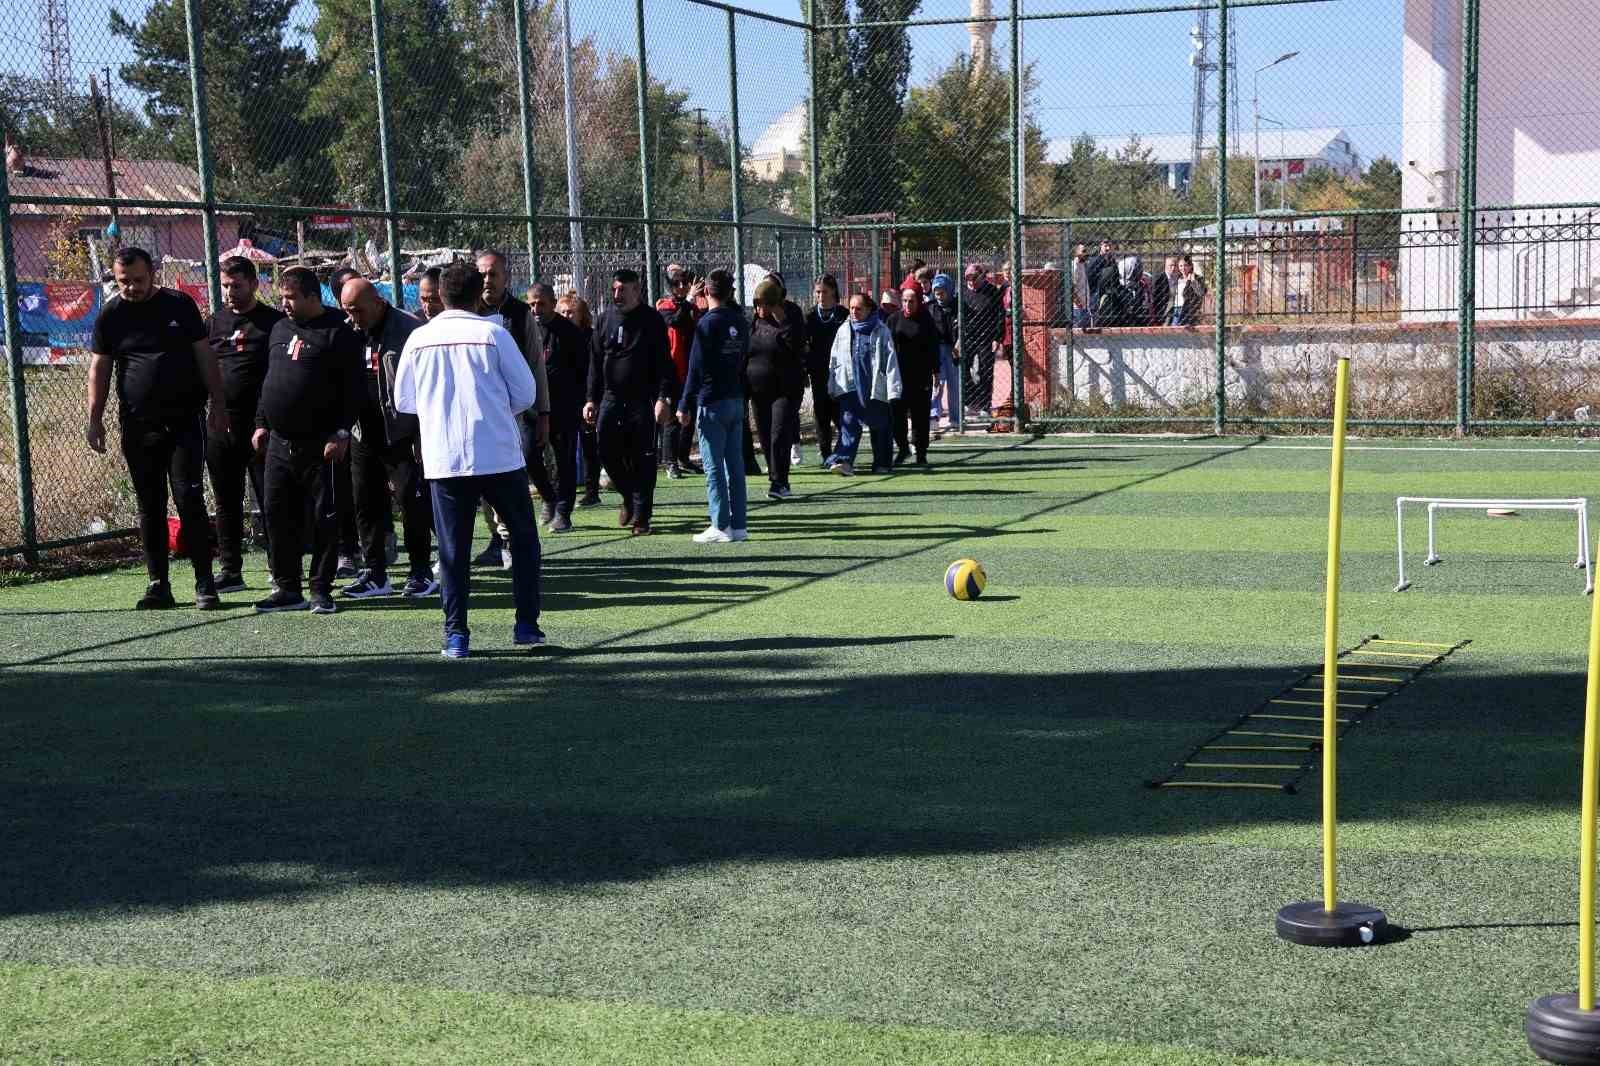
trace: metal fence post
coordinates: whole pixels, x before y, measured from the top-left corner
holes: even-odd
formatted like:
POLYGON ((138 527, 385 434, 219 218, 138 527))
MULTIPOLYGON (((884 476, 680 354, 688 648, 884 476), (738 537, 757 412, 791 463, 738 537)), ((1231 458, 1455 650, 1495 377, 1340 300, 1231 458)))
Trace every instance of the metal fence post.
POLYGON ((822 237, 820 229, 819 188, 819 157, 817 123, 817 0, 808 0, 808 11, 807 51, 809 71, 807 104, 808 124, 808 183, 810 198, 810 223, 812 231, 812 270, 814 278, 820 278, 824 271, 822 237))
POLYGON ((729 75, 730 127, 730 189, 734 250, 734 275, 736 300, 741 305, 747 305, 744 271, 745 254, 742 197, 742 152, 739 116, 736 14, 729 8, 726 12, 726 46, 729 75))
POLYGON ((23 558, 30 565, 37 561, 38 532, 32 476, 28 412, 11 216, 8 169, 0 163, 0 312, 3 316, 7 360, 17 497, 23 558))
MULTIPOLYGON (((1023 100, 1019 6, 1013 1, 1010 12, 1011 91, 1009 116, 1011 137, 1010 253, 1011 263, 1010 277, 1012 350, 1011 355, 1013 419, 1014 432, 1023 432, 1027 417, 1024 387, 1025 341, 1023 329, 1023 286, 1021 188, 1024 127, 1022 118, 1023 100)), ((992 405, 992 382, 990 401, 992 405)))
POLYGON ((775 230, 773 235, 775 248, 774 254, 775 258, 775 272, 780 275, 784 275, 784 235, 782 230, 775 230))
POLYGON ((529 63, 530 59, 526 23, 526 0, 513 0, 512 6, 515 31, 521 136, 524 204, 526 216, 526 236, 529 259, 530 281, 538 281, 541 276, 539 255, 537 214, 540 190, 538 173, 535 168, 529 63))
POLYGON ((1217 219, 1214 334, 1216 383, 1215 387, 1213 429, 1215 435, 1222 436, 1226 430, 1227 308, 1226 304, 1228 276, 1227 263, 1228 173, 1228 129, 1229 11, 1228 0, 1218 0, 1219 21, 1218 36, 1218 57, 1217 200, 1217 219))
POLYGON ((637 107, 638 113, 645 270, 644 274, 646 299, 653 306, 657 289, 651 155, 649 146, 648 75, 646 57, 646 21, 645 0, 636 0, 636 45, 637 107))
MULTIPOLYGON (((387 96, 383 0, 369 0, 374 60, 374 78, 376 95, 381 175, 387 240, 389 246, 391 297, 395 306, 404 308, 400 279, 398 220, 395 213, 392 147, 390 132, 390 118, 387 96)), ((340 302, 341 294, 334 293, 334 299, 340 302)))
POLYGON ((1350 267, 1351 325, 1356 324, 1358 320, 1359 292, 1359 276, 1358 272, 1359 254, 1359 226, 1360 216, 1351 216, 1350 257, 1350 267))
POLYGON ((1458 198, 1459 241, 1457 407, 1457 434, 1467 436, 1471 428, 1476 332, 1476 206, 1478 150, 1478 77, 1480 14, 1480 0, 1462 0, 1462 50, 1459 181, 1458 198))
MULTIPOLYGON (((966 310, 964 271, 964 229, 958 223, 955 228, 955 250, 957 265, 955 284, 957 308, 957 338, 959 343, 965 338, 966 310)), ((965 389, 967 377, 967 353, 963 351, 954 361, 957 381, 952 402, 956 405, 957 432, 965 433, 965 389)))
POLYGON ((221 306, 219 255, 213 176, 213 162, 209 139, 209 124, 204 76, 202 37, 202 17, 198 0, 185 0, 185 14, 191 95, 202 206, 203 241, 205 250, 208 296, 213 312, 221 306))

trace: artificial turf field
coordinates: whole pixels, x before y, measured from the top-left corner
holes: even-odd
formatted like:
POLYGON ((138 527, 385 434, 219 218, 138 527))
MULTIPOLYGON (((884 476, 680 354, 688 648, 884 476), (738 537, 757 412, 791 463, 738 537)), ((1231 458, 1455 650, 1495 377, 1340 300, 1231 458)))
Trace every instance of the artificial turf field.
POLYGON ((1441 518, 1444 567, 1422 569, 1423 522, 1410 523, 1415 589, 1393 594, 1395 495, 1584 496, 1600 445, 1358 441, 1349 455, 1342 636, 1473 644, 1375 712, 1341 749, 1342 896, 1385 907, 1403 938, 1357 952, 1294 948, 1272 934, 1276 908, 1319 893, 1319 785, 1313 773, 1299 793, 1152 793, 1140 783, 1313 663, 1320 653, 1328 455, 1326 440, 1161 439, 948 442, 934 449, 935 471, 843 480, 799 467, 792 501, 752 507, 750 543, 701 547, 702 485, 662 480, 657 537, 619 536, 611 509, 580 512, 577 533, 546 540, 544 627, 559 646, 530 656, 510 650, 510 585, 499 571, 475 574, 474 659, 441 661, 437 603, 366 602, 332 617, 251 615, 241 594, 221 614, 131 612, 144 576, 134 571, 0 589, 0 1062, 1118 1063, 1530 1063, 1520 1023, 1531 998, 1575 986, 1578 775, 1587 620, 1571 515, 1441 518), (974 604, 945 597, 943 567, 968 554, 989 568, 989 596, 974 604))

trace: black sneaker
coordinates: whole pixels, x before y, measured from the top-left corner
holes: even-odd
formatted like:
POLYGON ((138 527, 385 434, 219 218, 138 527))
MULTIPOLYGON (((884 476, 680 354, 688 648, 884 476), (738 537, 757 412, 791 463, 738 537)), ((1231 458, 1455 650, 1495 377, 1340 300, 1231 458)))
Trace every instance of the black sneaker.
POLYGON ((219 593, 232 593, 246 591, 247 587, 242 575, 236 572, 223 571, 215 580, 215 591, 219 593))
POLYGON ((337 613, 338 607, 330 595, 324 592, 314 592, 310 597, 310 610, 312 614, 327 615, 337 613))
POLYGON ((560 534, 569 532, 573 529, 570 519, 563 514, 557 513, 553 519, 548 525, 548 532, 554 534, 560 534))
POLYGON ((603 501, 598 491, 587 491, 577 502, 576 506, 583 508, 588 508, 601 505, 603 501))
POLYGON ((496 535, 491 537, 488 546, 472 560, 474 566, 491 566, 498 567, 501 562, 502 540, 496 535))
POLYGON ((898 467, 906 463, 910 458, 910 453, 906 451, 898 451, 894 457, 891 466, 898 467))
POLYGON ((211 577, 197 580, 195 590, 195 609, 203 611, 215 610, 221 608, 221 602, 215 582, 211 577))
POLYGON ((280 589, 275 591, 267 597, 255 603, 254 607, 255 613, 272 613, 288 611, 300 611, 307 610, 310 605, 301 593, 284 591, 280 589))
POLYGON ((776 501, 781 501, 789 498, 792 494, 791 490, 786 486, 782 485, 772 485, 769 489, 767 495, 769 499, 776 501))
POLYGON ((151 581, 142 597, 135 603, 135 610, 154 610, 171 609, 176 606, 169 584, 163 581, 151 581))
POLYGON ((341 596, 358 599, 394 596, 396 592, 386 575, 375 575, 369 570, 361 573, 357 580, 341 589, 341 596))
POLYGON ((553 521, 556 513, 556 506, 552 503, 544 503, 541 508, 540 519, 540 524, 547 526, 553 521))
POLYGON ((336 580, 353 580, 359 576, 359 571, 351 556, 341 554, 338 558, 334 576, 336 580))
POLYGON ((439 590, 439 582, 428 573, 413 574, 406 582, 401 590, 401 596, 410 599, 420 599, 435 595, 439 590))

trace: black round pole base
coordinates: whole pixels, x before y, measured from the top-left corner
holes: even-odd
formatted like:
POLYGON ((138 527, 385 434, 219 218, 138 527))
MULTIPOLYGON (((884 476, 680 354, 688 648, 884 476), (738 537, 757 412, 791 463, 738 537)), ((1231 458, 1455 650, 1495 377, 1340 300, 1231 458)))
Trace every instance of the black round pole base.
POLYGON ((1600 1064, 1600 1011, 1584 1011, 1579 1008, 1576 994, 1543 996, 1532 1004, 1527 1012, 1526 1031, 1531 1049, 1541 1058, 1551 1062, 1565 1064, 1600 1064))
POLYGON ((1383 911, 1362 904, 1343 902, 1337 904, 1333 911, 1327 911, 1321 901, 1303 901, 1285 906, 1276 915, 1276 931, 1281 938, 1301 945, 1327 947, 1357 947, 1381 942, 1386 939, 1388 931, 1387 918, 1383 911))

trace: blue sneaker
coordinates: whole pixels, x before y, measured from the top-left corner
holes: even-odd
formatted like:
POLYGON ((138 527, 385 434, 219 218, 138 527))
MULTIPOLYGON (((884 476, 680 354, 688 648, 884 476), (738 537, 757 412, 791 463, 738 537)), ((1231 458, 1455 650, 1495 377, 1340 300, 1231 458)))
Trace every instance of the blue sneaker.
POLYGON ((445 636, 443 647, 440 653, 442 657, 449 659, 463 659, 469 656, 469 636, 462 634, 449 634, 445 636))
POLYGON ((516 623, 513 632, 513 642, 515 646, 532 647, 543 646, 547 644, 547 639, 544 633, 536 626, 526 626, 521 623, 516 623))

